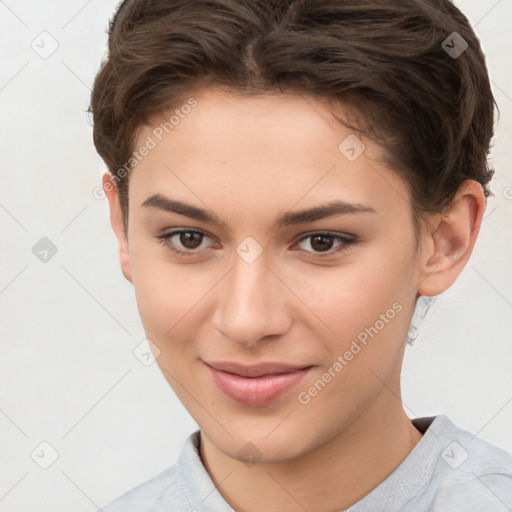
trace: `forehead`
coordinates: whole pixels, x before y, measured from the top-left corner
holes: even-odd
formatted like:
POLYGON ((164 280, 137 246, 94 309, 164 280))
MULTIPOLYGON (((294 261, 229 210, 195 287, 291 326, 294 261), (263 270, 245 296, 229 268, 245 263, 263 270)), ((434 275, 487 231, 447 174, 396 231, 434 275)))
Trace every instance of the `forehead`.
POLYGON ((268 210, 293 208, 295 204, 306 207, 335 200, 363 203, 385 212, 394 207, 408 208, 408 196, 403 181, 383 163, 384 151, 370 141, 354 133, 339 122, 325 104, 315 98, 285 94, 242 96, 215 90, 204 90, 184 100, 182 105, 154 116, 139 132, 136 147, 151 146, 132 172, 130 183, 130 203, 138 206, 151 194, 162 194, 173 198, 199 200, 216 207, 236 203, 247 211, 262 214, 262 203, 268 210))

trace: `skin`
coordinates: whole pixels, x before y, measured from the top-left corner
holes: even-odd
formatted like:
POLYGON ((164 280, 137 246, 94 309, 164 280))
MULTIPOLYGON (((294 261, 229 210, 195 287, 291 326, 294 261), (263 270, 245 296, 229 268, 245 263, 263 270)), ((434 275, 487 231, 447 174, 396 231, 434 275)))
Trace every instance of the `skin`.
MULTIPOLYGON (((102 181, 109 201, 112 226, 118 240, 122 273, 134 286, 141 318, 164 376, 201 429, 201 458, 223 498, 237 511, 338 511, 354 504, 386 478, 421 440, 421 435, 412 425, 401 403, 400 372, 408 332, 417 296, 436 296, 451 286, 467 263, 477 236, 486 203, 481 186, 469 180, 462 184, 448 212, 430 215, 416 243, 408 185, 383 163, 382 149, 365 139, 366 150, 354 161, 349 161, 337 148, 351 132, 337 122, 325 105, 316 99, 281 94, 245 97, 209 89, 194 95, 198 104, 130 173, 128 233, 126 237, 116 189, 106 173, 102 181), (202 361, 236 361, 247 364, 268 360, 315 367, 296 388, 262 408, 237 405, 219 391, 202 361), (395 302, 402 308, 308 404, 299 403, 298 394, 309 389, 348 350, 358 334, 374 324, 395 302), (369 205, 376 213, 345 214, 287 227, 272 227, 276 217, 336 200, 369 205), (224 221, 224 227, 141 204, 155 193, 208 210, 224 221), (335 253, 341 242, 332 238, 323 246, 307 235, 325 231, 357 237, 358 242, 335 253), (206 233, 195 247, 178 235, 163 244, 156 236, 182 227, 206 233), (263 251, 252 263, 247 263, 235 250, 250 235, 263 251), (180 257, 171 251, 169 245, 196 255, 180 257), (248 465, 239 452, 243 448, 257 463, 248 465)), ((158 124, 173 112, 155 118, 138 133, 138 148, 158 124)))

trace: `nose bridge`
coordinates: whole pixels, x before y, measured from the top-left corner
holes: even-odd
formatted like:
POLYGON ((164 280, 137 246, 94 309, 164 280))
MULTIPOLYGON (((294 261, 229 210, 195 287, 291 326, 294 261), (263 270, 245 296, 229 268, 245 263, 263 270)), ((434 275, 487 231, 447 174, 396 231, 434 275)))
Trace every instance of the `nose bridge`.
POLYGON ((254 259, 245 257, 243 250, 248 248, 241 243, 233 260, 233 267, 224 281, 214 320, 215 327, 234 342, 246 345, 252 345, 265 336, 282 334, 289 326, 290 321, 283 306, 284 296, 283 286, 269 267, 271 265, 264 251, 254 259), (242 249, 242 255, 238 252, 242 249))

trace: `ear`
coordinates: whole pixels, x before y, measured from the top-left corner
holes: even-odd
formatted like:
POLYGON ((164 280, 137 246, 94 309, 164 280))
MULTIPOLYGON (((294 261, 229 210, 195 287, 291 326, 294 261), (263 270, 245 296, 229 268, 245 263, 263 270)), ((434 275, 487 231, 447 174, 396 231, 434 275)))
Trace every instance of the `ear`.
POLYGON ((130 259, 128 242, 124 228, 122 214, 119 199, 118 189, 116 184, 112 178, 111 174, 107 172, 103 175, 102 179, 103 189, 108 199, 110 212, 110 220, 112 228, 118 241, 119 254, 121 267, 123 275, 128 281, 132 282, 130 259))
POLYGON ((480 228, 486 203, 483 189, 480 184, 472 180, 466 180, 460 186, 450 207, 443 213, 431 217, 424 229, 421 241, 421 261, 420 274, 418 280, 418 294, 425 296, 433 296, 438 295, 448 289, 456 280, 467 263, 474 247, 480 228))

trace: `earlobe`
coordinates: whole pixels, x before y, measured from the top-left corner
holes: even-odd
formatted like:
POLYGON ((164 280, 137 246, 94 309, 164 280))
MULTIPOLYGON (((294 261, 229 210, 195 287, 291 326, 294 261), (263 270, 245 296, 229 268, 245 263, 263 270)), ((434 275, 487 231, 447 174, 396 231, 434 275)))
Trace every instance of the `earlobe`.
POLYGON ((118 242, 119 255, 122 273, 126 279, 132 282, 130 259, 128 242, 124 227, 122 213, 119 200, 118 188, 112 179, 111 174, 107 172, 103 175, 102 179, 103 189, 108 200, 110 213, 110 222, 118 242))
POLYGON ((419 277, 418 293, 424 296, 435 296, 447 290, 456 280, 467 263, 474 247, 481 223, 485 206, 485 197, 482 186, 473 180, 466 180, 460 186, 449 208, 442 214, 437 214, 423 236, 421 264, 419 277))

